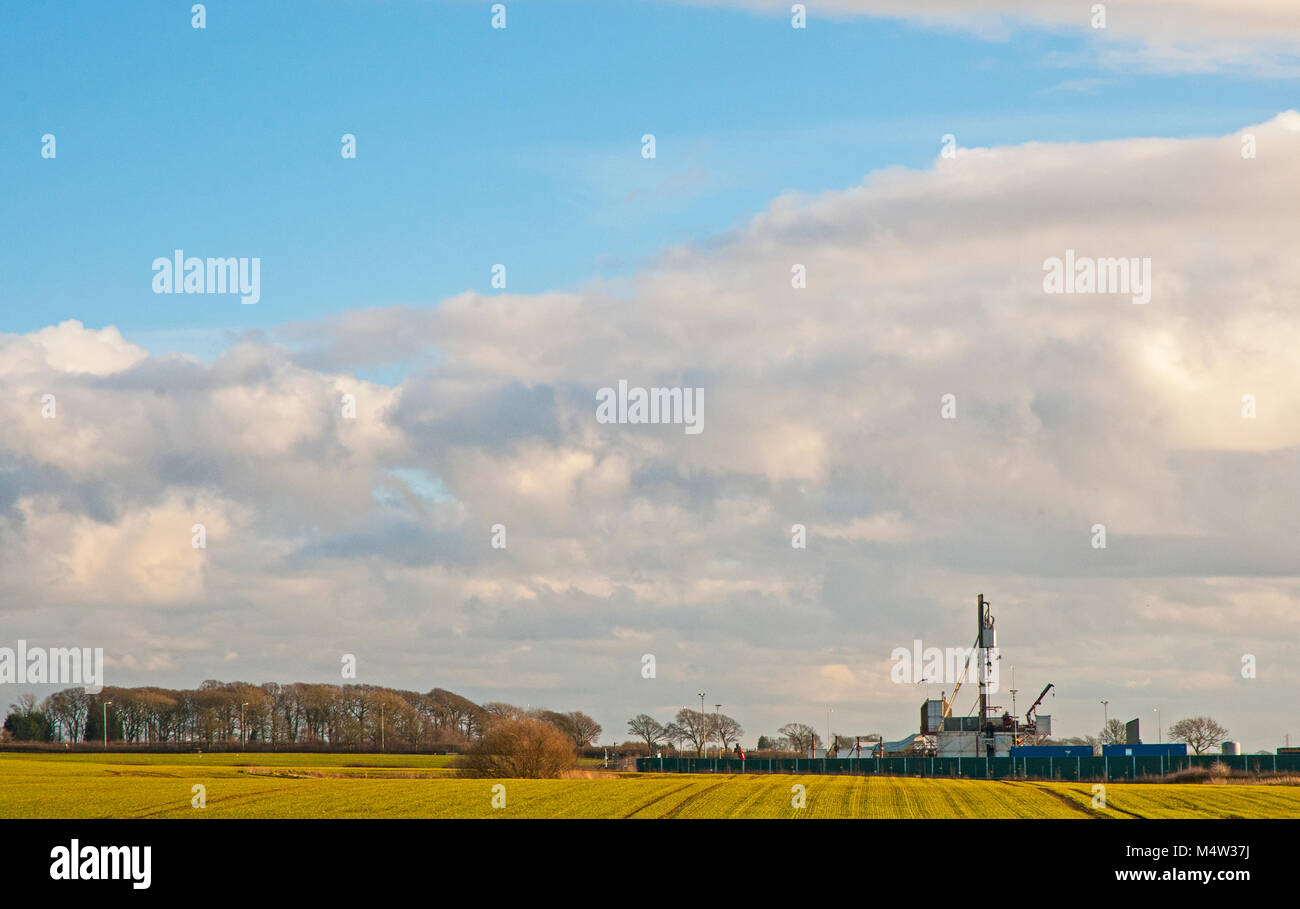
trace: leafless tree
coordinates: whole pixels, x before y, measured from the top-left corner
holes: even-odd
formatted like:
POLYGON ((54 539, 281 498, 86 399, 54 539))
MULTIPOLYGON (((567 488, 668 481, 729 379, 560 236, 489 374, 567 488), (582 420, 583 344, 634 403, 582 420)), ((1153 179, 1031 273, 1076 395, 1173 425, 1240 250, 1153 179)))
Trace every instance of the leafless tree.
POLYGON ((711 738, 720 742, 724 750, 728 749, 742 737, 745 731, 736 720, 726 715, 715 713, 712 718, 711 738))
POLYGON ((1197 755, 1201 754, 1214 745, 1226 739, 1229 730, 1208 716, 1199 716, 1182 719, 1170 726, 1169 733, 1171 740, 1185 742, 1197 755))
POLYGON ((1126 734, 1125 725, 1120 719, 1110 719, 1106 723, 1100 733, 1099 738, 1102 744, 1124 744, 1126 741, 1126 734))
POLYGON ((628 731, 644 740, 650 752, 654 752, 658 745, 666 739, 668 733, 667 729, 651 716, 642 713, 628 721, 628 731))
POLYGON ((813 727, 800 723, 790 723, 781 727, 778 732, 788 740, 793 750, 801 752, 806 752, 819 746, 822 741, 813 727))
POLYGON ((45 709, 52 719, 60 725, 61 730, 73 742, 80 741, 84 729, 88 711, 89 697, 83 688, 69 688, 51 695, 45 701, 45 709))
POLYGON ((687 708, 681 708, 674 718, 674 724, 683 733, 683 739, 690 742, 694 747, 698 755, 702 756, 705 746, 710 739, 712 731, 712 720, 709 714, 687 708))

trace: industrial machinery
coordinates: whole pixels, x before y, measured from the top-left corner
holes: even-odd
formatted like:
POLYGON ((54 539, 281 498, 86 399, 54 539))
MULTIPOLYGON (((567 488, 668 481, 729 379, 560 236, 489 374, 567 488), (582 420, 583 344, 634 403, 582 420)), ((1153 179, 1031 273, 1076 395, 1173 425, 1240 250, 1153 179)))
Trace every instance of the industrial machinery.
POLYGON ((1044 699, 1055 687, 1051 682, 1047 685, 1025 715, 1023 724, 1010 712, 990 703, 990 676, 994 661, 998 659, 995 620, 991 612, 991 604, 980 594, 977 600, 977 633, 972 660, 964 665, 951 697, 927 700, 922 706, 920 735, 905 740, 910 754, 921 750, 940 757, 1007 756, 1012 747, 1030 742, 1051 732, 1051 717, 1037 712, 1044 699), (973 716, 953 716, 953 708, 971 665, 975 667, 979 691, 973 716))
POLYGON ((1034 727, 1037 709, 1048 692, 1054 688, 1054 684, 1049 682, 1042 691, 1036 700, 1026 713, 1026 725, 1030 727, 1034 727))

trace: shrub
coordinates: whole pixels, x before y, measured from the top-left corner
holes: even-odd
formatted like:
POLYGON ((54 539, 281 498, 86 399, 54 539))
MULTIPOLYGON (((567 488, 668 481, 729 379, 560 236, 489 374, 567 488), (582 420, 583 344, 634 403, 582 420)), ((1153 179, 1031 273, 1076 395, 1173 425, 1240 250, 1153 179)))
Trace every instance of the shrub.
POLYGON ((575 766, 576 759, 572 740, 553 725, 541 720, 527 717, 495 720, 488 728, 481 739, 456 764, 462 775, 474 777, 539 779, 544 778, 557 778, 575 766))

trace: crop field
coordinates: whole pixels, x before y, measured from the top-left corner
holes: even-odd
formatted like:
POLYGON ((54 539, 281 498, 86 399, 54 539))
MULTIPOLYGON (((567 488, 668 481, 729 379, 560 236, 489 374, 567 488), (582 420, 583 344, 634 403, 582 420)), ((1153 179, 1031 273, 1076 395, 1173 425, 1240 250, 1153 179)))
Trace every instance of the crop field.
POLYGON ((1300 785, 1107 784, 1105 807, 1093 807, 1092 784, 845 776, 625 774, 588 779, 494 781, 455 778, 444 756, 301 754, 249 755, 0 755, 0 818, 375 818, 871 818, 1149 818, 1300 817, 1300 785), (505 806, 493 808, 493 786, 504 785, 505 806), (192 807, 195 785, 204 786, 205 808, 192 807), (804 807, 792 805, 797 785, 804 787, 804 807))

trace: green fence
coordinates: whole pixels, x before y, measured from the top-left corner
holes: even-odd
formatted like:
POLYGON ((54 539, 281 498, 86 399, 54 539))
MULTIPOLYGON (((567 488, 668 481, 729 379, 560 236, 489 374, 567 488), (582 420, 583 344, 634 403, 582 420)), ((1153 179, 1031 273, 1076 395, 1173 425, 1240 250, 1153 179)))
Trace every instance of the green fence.
POLYGON ((988 779, 1026 778, 1072 780, 1117 780, 1155 777, 1192 768, 1207 768, 1218 762, 1236 771, 1269 772, 1300 771, 1300 754, 1277 755, 1236 755, 1041 757, 956 758, 952 757, 868 758, 753 758, 742 761, 736 758, 637 758, 637 770, 643 772, 715 773, 768 773, 907 776, 988 779))

